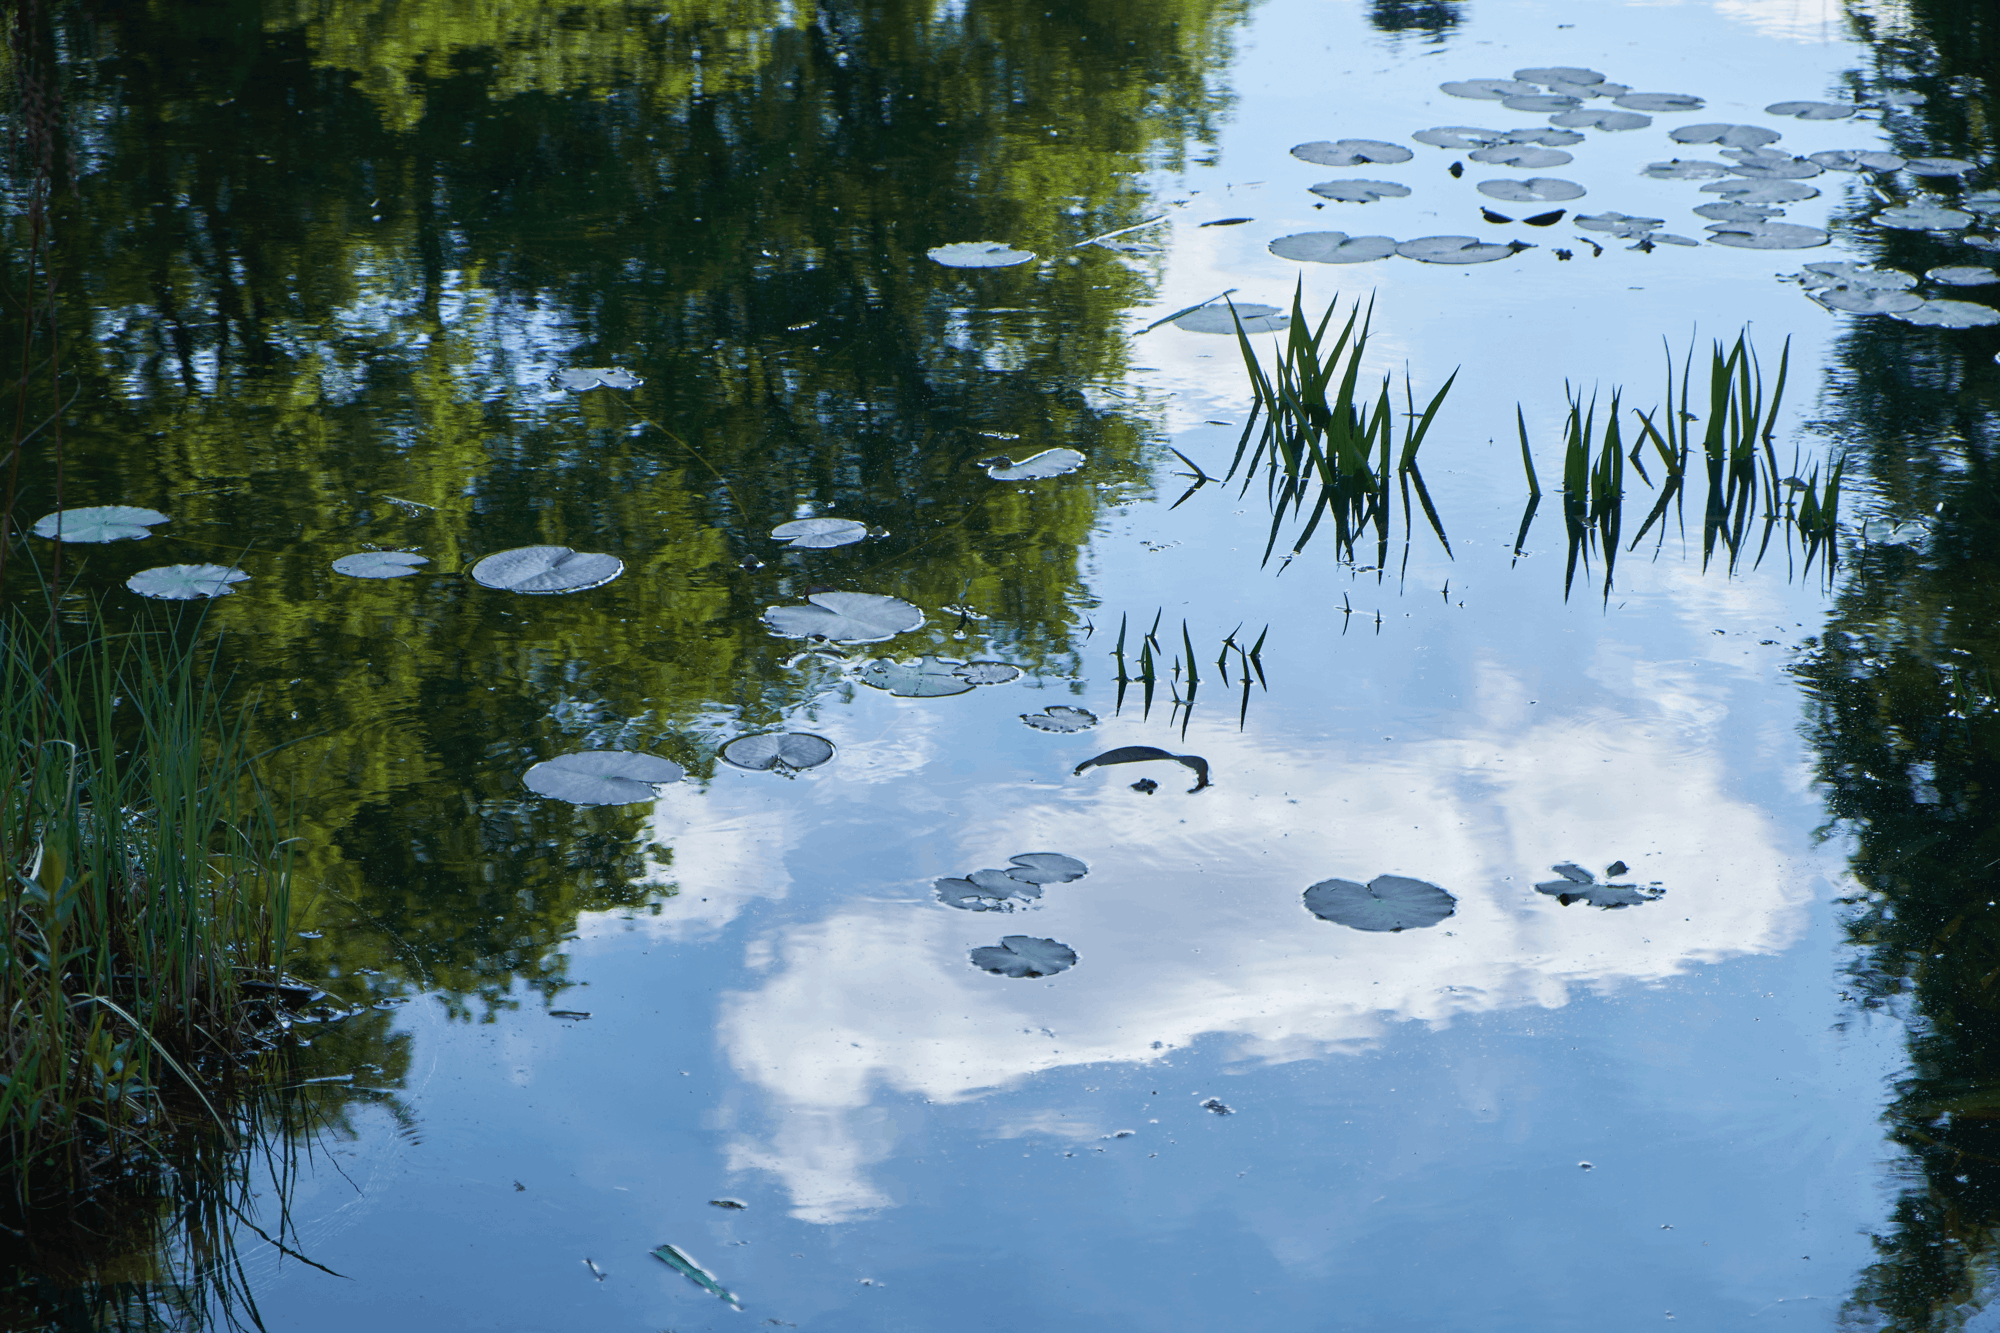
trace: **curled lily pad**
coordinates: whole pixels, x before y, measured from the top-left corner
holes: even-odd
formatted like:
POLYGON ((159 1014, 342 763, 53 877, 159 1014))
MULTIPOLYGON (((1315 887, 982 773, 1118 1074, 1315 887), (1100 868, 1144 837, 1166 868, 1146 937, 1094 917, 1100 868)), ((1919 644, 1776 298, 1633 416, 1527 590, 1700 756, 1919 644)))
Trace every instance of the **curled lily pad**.
POLYGON ((1931 268, 1925 275, 1928 280, 1951 286, 1976 286, 1992 284, 2000 280, 2000 273, 1989 267, 1965 265, 1953 265, 1931 268))
POLYGON ((148 538, 152 526, 170 521, 169 516, 151 509, 119 505, 75 508, 57 511, 44 516, 35 523, 32 530, 36 536, 72 543, 100 543, 148 538))
POLYGON ((1692 210, 1698 215, 1714 221, 1737 222, 1759 222, 1782 216, 1782 209, 1773 206, 1749 204, 1734 200, 1701 205, 1692 210))
POLYGON ((1422 143, 1456 151, 1463 151, 1483 147, 1503 140, 1506 136, 1505 132, 1474 127, 1456 126, 1428 128, 1414 133, 1411 137, 1422 143))
POLYGON ((1040 713, 1020 715, 1023 722, 1034 729, 1059 733, 1072 733, 1086 730, 1096 725, 1098 719, 1095 714, 1085 709, 1064 705, 1051 705, 1040 713))
POLYGON ((331 565, 335 572, 352 577, 372 579, 389 579, 410 576, 418 572, 418 567, 429 563, 427 558, 411 552, 385 551, 370 551, 347 555, 334 560, 331 565))
POLYGON ((623 562, 610 554, 577 552, 563 546, 535 546, 505 550, 480 560, 471 571, 471 577, 484 587, 524 594, 549 595, 589 590, 611 582, 623 572, 623 562))
POLYGON ((1803 225, 1771 222, 1727 222, 1710 224, 1710 241, 1738 248, 1763 249, 1788 249, 1811 248, 1827 244, 1831 238, 1825 230, 1803 225))
POLYGON ((579 392, 598 387, 627 390, 641 386, 645 380, 626 369, 607 367, 571 368, 555 372, 553 378, 558 387, 571 391, 579 392))
POLYGON ((248 573, 240 569, 213 564, 179 564, 149 568, 134 574, 125 582, 128 589, 142 596, 165 600, 189 600, 222 596, 234 591, 231 585, 249 579, 248 573))
POLYGON ((1579 902, 1605 909, 1623 908, 1653 901, 1664 895, 1664 890, 1656 885, 1642 886, 1627 884, 1598 884, 1591 872, 1571 863, 1565 863, 1552 867, 1562 879, 1535 884, 1536 892, 1556 898, 1564 906, 1579 902))
POLYGON ((1392 238, 1381 236, 1351 237, 1343 232, 1310 232, 1281 237, 1270 243, 1270 252, 1279 257, 1300 262, 1332 263, 1339 264, 1374 261, 1395 255, 1396 243, 1392 238))
POLYGON ((1889 208, 1876 215, 1874 220, 1881 225, 1899 229, 1920 230, 1958 230, 1970 226, 1973 220, 1971 213, 1924 202, 1889 208))
POLYGON ((1602 84, 1607 76, 1591 69, 1579 67, 1534 67, 1514 71, 1514 80, 1538 84, 1562 83, 1584 86, 1602 84))
POLYGON ((1414 239, 1397 245, 1398 254, 1421 262, 1443 264, 1466 264, 1490 262, 1507 258, 1518 252, 1514 245, 1485 243, 1473 237, 1459 236, 1434 236, 1414 239))
POLYGON ((1152 746, 1124 746, 1092 757, 1077 765, 1072 773, 1080 774, 1094 766, 1106 766, 1137 762, 1164 760, 1180 763, 1193 771, 1197 778, 1195 787, 1190 789, 1190 794, 1211 785, 1208 761, 1200 756, 1174 754, 1152 746))
POLYGON ((978 685, 1004 683, 1018 677, 1021 670, 1008 664, 993 662, 964 663, 927 655, 910 662, 897 662, 881 659, 869 662, 859 675, 864 683, 897 696, 918 698, 943 697, 968 692, 978 685))
POLYGON ((1304 892, 1304 906, 1319 918, 1366 932, 1392 932, 1432 926, 1454 915, 1456 898, 1436 885, 1403 876, 1381 875, 1366 884, 1340 879, 1329 879, 1312 885, 1304 892))
POLYGON ((997 456, 977 461, 977 465, 985 467, 990 478, 1005 481, 1038 480, 1060 476, 1079 469, 1086 460, 1086 455, 1079 451, 1067 448, 1055 448, 1038 453, 1018 463, 1005 456, 997 456))
POLYGON ((1372 180, 1325 181, 1309 187, 1311 192, 1327 199, 1342 202, 1371 203, 1382 199, 1408 197, 1411 193, 1410 187, 1393 182, 1372 180))
POLYGON ((1587 192, 1580 184, 1558 178, 1535 177, 1524 180, 1496 180, 1479 182, 1476 187, 1480 193, 1493 198, 1514 202, 1555 202, 1581 197, 1587 192))
POLYGON ((1316 141, 1300 144, 1290 149, 1291 155, 1307 162, 1330 167, 1347 167, 1373 163, 1392 164, 1407 162, 1414 156, 1410 149, 1394 143, 1368 139, 1342 139, 1335 141, 1316 141))
POLYGON ((1013 266, 1031 261, 1036 257, 1034 252, 1014 249, 1002 242, 980 241, 948 244, 927 250, 928 256, 941 265, 957 268, 989 268, 1013 266))
POLYGON ((2000 324, 2000 310, 1976 303, 1952 300, 1932 299, 1913 310, 1905 312, 1894 312, 1894 317, 1909 323, 1933 327, 1956 328, 1986 327, 2000 324))
POLYGON ((1622 237, 1634 237, 1642 235, 1664 225, 1664 219, 1638 217, 1614 211, 1593 215, 1577 215, 1573 220, 1578 227, 1587 230, 1605 232, 1622 237))
POLYGON ((1674 180, 1712 179, 1728 175, 1731 169, 1728 165, 1711 161, 1673 159, 1669 161, 1650 163, 1642 174, 1653 179, 1674 180))
POLYGON ((1471 159, 1479 162, 1530 170, 1566 165, 1574 160, 1573 155, 1559 149, 1551 149, 1529 144, 1507 143, 1469 153, 1471 159))
POLYGON ((988 946, 972 949, 969 954, 973 964, 983 970, 1012 978, 1032 978, 1055 975, 1075 965, 1079 958, 1074 950, 1052 939, 1012 935, 1002 938, 998 946, 988 946))
POLYGON ((1500 100, 1512 96, 1527 96, 1539 94, 1540 90, 1536 83, 1520 80, 1488 79, 1476 79, 1444 82, 1440 86, 1441 90, 1450 95, 1465 98, 1484 100, 1500 100))
POLYGON ((1275 306, 1247 303, 1234 305, 1208 305, 1172 320, 1174 326, 1187 332, 1234 335, 1239 319, 1244 333, 1274 332, 1289 328, 1290 319, 1275 306))
POLYGON ((1682 144, 1718 144, 1726 147, 1753 148, 1776 142, 1782 137, 1781 133, 1766 127, 1725 123, 1704 123, 1679 127, 1669 132, 1669 138, 1682 144))
POLYGON ((1858 108, 1854 105, 1805 100, 1775 102, 1764 109, 1767 114, 1791 117, 1803 120, 1825 120, 1842 119, 1852 116, 1858 108))
POLYGON ((775 527, 770 534, 773 538, 786 541, 791 549, 820 549, 837 547, 862 541, 869 535, 866 525, 854 520, 833 518, 811 518, 788 522, 775 527))
POLYGON ((915 606, 894 596, 853 592, 822 592, 809 595, 807 606, 775 606, 767 608, 762 617, 769 628, 783 638, 817 638, 846 643, 880 642, 923 626, 924 614, 915 606))
POLYGON ((1895 153, 1871 150, 1828 150, 1809 154, 1807 159, 1828 170, 1856 172, 1864 171, 1885 172, 1899 170, 1905 165, 1906 159, 1895 153))
POLYGON ((1818 188, 1796 181, 1782 180, 1766 181, 1733 178, 1711 182, 1700 187, 1702 192, 1724 195, 1745 203, 1777 203, 1794 202, 1819 196, 1818 188))
POLYGON ((538 795, 579 805, 621 805, 652 801, 657 796, 656 786, 681 781, 686 772, 678 763, 649 754, 614 749, 568 754, 533 765, 523 774, 523 784, 538 795))
POLYGON ((1684 112, 1699 110, 1705 106, 1705 100, 1694 95, 1666 93, 1628 93, 1613 99, 1615 105, 1624 109, 1637 112, 1660 113, 1684 112))
POLYGON ((1653 124, 1650 116, 1635 112, 1620 110, 1597 110, 1585 108, 1561 112, 1550 117, 1550 123, 1555 126, 1573 129, 1591 128, 1606 131, 1629 131, 1645 128, 1653 124))
POLYGON ((1502 99, 1502 105, 1516 111, 1543 113, 1569 111, 1580 106, 1580 99, 1566 94, 1537 92, 1531 95, 1510 96, 1502 99))
POLYGON ((816 767, 829 761, 835 753, 834 744, 811 733, 771 732, 736 737, 721 748, 720 757, 732 766, 754 771, 788 770, 797 771, 816 767))

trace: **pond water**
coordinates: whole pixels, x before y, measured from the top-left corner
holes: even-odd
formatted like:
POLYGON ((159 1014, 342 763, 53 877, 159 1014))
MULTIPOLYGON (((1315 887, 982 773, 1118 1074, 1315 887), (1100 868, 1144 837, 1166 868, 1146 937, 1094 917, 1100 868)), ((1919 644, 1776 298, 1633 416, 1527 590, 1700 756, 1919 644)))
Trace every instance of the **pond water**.
MULTIPOLYGON (((249 575, 205 606, 298 805, 302 909, 293 971, 366 1008, 300 1050, 326 1119, 259 1221, 332 1275, 247 1236, 240 1262, 269 1328, 1509 1329, 1982 1327, 2000 1205, 1992 883, 1992 452, 2000 395, 1990 285, 1928 272, 2000 265, 1992 118, 2000 36, 1976 3, 1118 0, 807 6, 766 1, 461 8, 430 0, 243 1, 201 10, 57 9, 47 17, 76 180, 59 255, 71 407, 60 504, 145 506, 170 516, 142 539, 65 549, 115 617, 154 613, 122 585, 156 566, 219 562, 249 575), (1362 388, 1392 375, 1396 423, 1453 379, 1419 457, 1446 546, 1403 494, 1383 545, 1273 525, 1264 481, 1228 473, 1252 400, 1237 340, 1164 322, 1215 297, 1309 312, 1373 301, 1362 388), (1691 353, 1698 470, 1711 346, 1749 332, 1768 401, 1785 358, 1768 481, 1846 469, 1835 567, 1788 521, 1704 559, 1701 492, 1635 543, 1663 473, 1629 474, 1616 571, 1587 545, 1566 594, 1563 431, 1570 393, 1668 424, 1667 368, 1691 353), (1549 136, 1514 166, 1410 138, 1433 126, 1552 131, 1551 115, 1620 111, 1585 72, 1631 87, 1647 125, 1549 136), (1297 263, 1271 242, 1320 232, 1524 245, 1488 263, 1297 263), (1812 279, 1883 313, 1831 313, 1787 276, 1842 261, 1912 274, 1812 279), (1788 187, 1754 219, 1695 213, 1716 181, 1788 187), (1822 170, 1810 153, 1960 159, 1933 172, 1822 170), (1348 138, 1408 148, 1329 167, 1290 150, 1348 138), (1520 108, 1439 88, 1544 73, 1520 108), (533 765, 594 750, 660 757, 565 775, 533 765), (1741 147, 1668 137, 1698 124, 1766 126, 1741 147), (1365 204, 1311 191, 1327 180, 1403 186, 1365 204), (967 242, 1032 252, 1018 264, 958 267, 967 242), (1826 120, 1767 112, 1787 100, 1864 108, 1826 120), (1523 430, 1545 495, 1526 530, 1523 430), (730 752, 732 738, 786 731, 824 739, 730 752), (1631 886, 1611 909, 1562 887, 1631 886)), ((47 468, 28 481, 27 519, 59 504, 47 468)))

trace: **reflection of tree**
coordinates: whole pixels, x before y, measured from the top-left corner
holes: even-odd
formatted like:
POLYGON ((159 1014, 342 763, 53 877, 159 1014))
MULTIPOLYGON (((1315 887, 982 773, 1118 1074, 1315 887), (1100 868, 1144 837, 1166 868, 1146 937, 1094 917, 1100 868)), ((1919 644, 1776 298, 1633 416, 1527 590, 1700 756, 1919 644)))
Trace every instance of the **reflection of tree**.
POLYGON ((1368 20, 1378 30, 1389 33, 1416 32, 1430 34, 1429 41, 1442 42, 1446 34, 1461 22, 1461 0, 1370 0, 1368 20))

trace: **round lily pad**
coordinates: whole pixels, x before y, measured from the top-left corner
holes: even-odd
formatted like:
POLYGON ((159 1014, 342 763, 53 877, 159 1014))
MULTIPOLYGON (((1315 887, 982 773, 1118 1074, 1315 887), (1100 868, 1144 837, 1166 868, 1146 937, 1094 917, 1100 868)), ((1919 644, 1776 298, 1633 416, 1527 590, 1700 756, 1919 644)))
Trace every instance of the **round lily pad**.
POLYGON ((1791 117, 1803 120, 1830 120, 1851 117, 1858 108, 1854 105, 1805 100, 1775 102, 1764 109, 1767 114, 1791 117))
POLYGON ((901 662, 880 659, 869 662, 858 675, 865 684, 899 697, 918 698, 944 697, 970 692, 978 682, 967 677, 961 670, 966 664, 927 655, 913 661, 901 662))
POLYGON ((1718 144, 1726 147, 1753 148, 1776 142, 1782 137, 1781 133, 1766 127, 1725 123, 1703 123, 1675 128, 1669 132, 1669 138, 1682 144, 1718 144))
POLYGON ((1393 164, 1410 161, 1414 155, 1410 150, 1396 143, 1367 139, 1343 139, 1335 141, 1316 141, 1299 144, 1290 150, 1292 156, 1314 164, 1332 167, 1347 167, 1372 163, 1393 164))
POLYGON ((1731 167, 1731 172, 1742 177, 1760 180, 1788 179, 1793 180, 1809 179, 1822 175, 1824 168, 1808 160, 1778 154, 1747 159, 1731 167))
POLYGON ((1702 160, 1673 159, 1668 161, 1649 164, 1642 174, 1652 179, 1679 180, 1712 179, 1728 175, 1731 168, 1725 164, 1702 160))
POLYGON ((834 518, 811 518, 788 522, 771 529, 771 537, 787 542, 791 549, 820 549, 837 547, 862 541, 869 535, 866 525, 854 520, 834 518))
POLYGON ((1701 110, 1705 105, 1704 99, 1694 95, 1667 93, 1642 93, 1627 93, 1613 99, 1615 105, 1626 110, 1651 113, 1668 113, 1701 110))
POLYGON ((1550 149, 1531 144, 1507 143, 1474 151, 1468 155, 1473 161, 1530 170, 1566 165, 1574 160, 1573 155, 1559 149, 1550 149))
POLYGON ((1580 85, 1591 85, 1604 83, 1606 76, 1596 71, 1581 67, 1533 67, 1514 71, 1513 79, 1536 84, 1561 83, 1580 85))
POLYGON ((1894 153, 1870 150, 1829 150, 1809 154, 1807 159, 1828 170, 1857 172, 1862 171, 1885 172, 1899 170, 1905 165, 1906 159, 1894 153))
POLYGON ((1788 249, 1811 248, 1827 244, 1831 238, 1826 231, 1809 226, 1771 222, 1711 223, 1709 239, 1715 243, 1739 248, 1762 249, 1788 249))
POLYGON ((1232 306, 1220 304, 1209 305, 1172 320, 1174 326, 1187 332, 1234 335, 1238 319, 1245 334, 1281 331, 1288 328, 1291 320, 1275 306, 1247 303, 1232 306))
POLYGON ((1500 100, 1512 96, 1530 96, 1538 94, 1540 90, 1536 83, 1520 80, 1488 79, 1476 79, 1444 82, 1440 86, 1441 90, 1450 95, 1465 98, 1484 100, 1500 100))
POLYGON ((1463 151, 1486 146, 1504 139, 1506 135, 1501 131, 1466 126, 1448 126, 1427 129, 1416 132, 1410 137, 1422 143, 1456 151, 1463 151))
POLYGON ((1052 939, 1012 935, 1002 938, 998 946, 988 946, 972 949, 969 954, 973 964, 983 970, 1012 978, 1033 978, 1058 974, 1074 966, 1079 959, 1074 950, 1052 939))
POLYGON ((250 578, 245 570, 214 564, 178 564, 151 568, 134 573, 125 583, 129 590, 146 597, 165 600, 189 600, 222 596, 234 592, 232 585, 250 578))
POLYGON ((826 639, 834 642, 857 643, 880 642, 921 627, 925 623, 923 613, 915 605, 889 595, 853 592, 822 592, 809 595, 807 606, 775 606, 767 608, 762 617, 769 628, 781 637, 826 639))
POLYGON ((1507 258, 1517 252, 1512 245, 1485 243, 1474 237, 1462 236, 1433 236, 1411 240, 1397 245, 1398 254, 1421 262, 1441 264, 1468 264, 1490 262, 1507 258))
POLYGON ((1553 148, 1567 147, 1584 141, 1585 136, 1573 130, 1548 127, 1525 127, 1508 131, 1502 138, 1504 142, 1520 144, 1532 144, 1553 148))
POLYGON ((1329 879, 1313 885, 1304 892, 1304 906, 1319 918, 1363 931, 1390 932, 1433 926, 1454 914, 1456 899, 1441 887, 1416 879, 1393 875, 1381 875, 1366 884, 1340 879, 1329 879))
POLYGON ((1591 84, 1578 84, 1557 80, 1552 80, 1543 84, 1550 92, 1585 99, 1600 97, 1615 98, 1634 91, 1629 85, 1606 82, 1591 84))
POLYGON ((941 265, 957 268, 990 268, 1012 266, 1028 262, 1036 257, 1034 252, 1014 249, 1004 242, 978 241, 957 243, 934 247, 927 251, 928 256, 941 265))
POLYGON ((347 555, 334 560, 331 565, 335 572, 352 577, 370 579, 390 579, 410 576, 418 573, 418 567, 429 563, 427 558, 411 552, 383 551, 371 551, 347 555))
POLYGON ((1629 131, 1645 128, 1653 124, 1650 116, 1630 111, 1616 110, 1575 109, 1554 114, 1550 119, 1551 125, 1574 129, 1592 128, 1604 131, 1629 131))
POLYGON ((474 581, 486 587, 523 594, 548 595, 585 591, 607 584, 623 573, 623 561, 609 554, 577 552, 563 546, 534 546, 501 551, 478 562, 470 572, 474 581))
POLYGON ((1351 237, 1345 233, 1334 231, 1304 233, 1281 237, 1270 243, 1269 251, 1279 257, 1300 262, 1343 264, 1374 261, 1388 257, 1395 253, 1396 243, 1392 238, 1381 236, 1351 237))
POLYGON ((1916 287, 1918 281, 1914 275, 1895 270, 1882 270, 1843 261, 1808 263, 1799 277, 1802 284, 1808 288, 1840 286, 1866 290, 1903 291, 1916 287))
POLYGON ((1054 852, 1036 852, 1016 855, 1010 858, 1011 866, 1006 873, 1013 878, 1036 884, 1065 883, 1084 877, 1088 872, 1088 865, 1076 858, 1054 852))
POLYGON ((1393 182, 1373 180, 1326 181, 1309 187, 1311 192, 1327 199, 1342 202, 1371 203, 1381 199, 1407 197, 1412 193, 1409 187, 1393 182))
POLYGON ((627 390, 641 386, 645 382, 642 378, 623 368, 596 367, 592 368, 571 368, 556 371, 553 378, 558 386, 566 390, 579 392, 598 387, 627 390))
POLYGON ((35 523, 32 530, 36 536, 72 543, 97 543, 148 538, 152 526, 170 521, 169 516, 151 509, 118 505, 75 508, 57 511, 44 516, 35 523))
POLYGON ((1953 300, 1931 299, 1912 311, 1894 313, 1894 317, 1913 324, 1937 327, 1956 328, 1985 327, 2000 324, 2000 310, 1977 303, 1953 300))
POLYGON ((1830 309, 1856 314, 1900 313, 1914 310, 1924 304, 1925 299, 1910 291, 1847 286, 1837 284, 1809 293, 1813 300, 1830 309))
POLYGON ((1018 463, 1003 455, 978 461, 978 465, 985 467, 990 478, 1006 481, 1039 480, 1065 475, 1078 469, 1086 462, 1086 455, 1079 451, 1067 448, 1055 448, 1038 453, 1018 463))
POLYGON ((2000 275, 1991 267, 1963 265, 1953 265, 1931 268, 1924 276, 1931 281, 1952 286, 1976 286, 1992 284, 2000 280, 2000 275))
POLYGON ((1502 105, 1516 111, 1543 113, 1568 111, 1580 107, 1580 98, 1562 94, 1537 92, 1531 95, 1510 96, 1502 99, 1502 105))
POLYGON ((1692 210, 1698 215, 1715 221, 1736 222, 1761 222, 1782 216, 1782 209, 1773 206, 1749 204, 1734 200, 1701 205, 1692 210))
POLYGON ((771 732, 736 737, 719 750, 720 757, 732 766, 754 771, 803 770, 819 766, 834 757, 835 747, 831 742, 811 733, 771 732))
POLYGON ((959 666, 959 674, 977 686, 995 685, 1013 682, 1024 674, 1020 668, 1008 663, 993 661, 972 661, 959 666))
POLYGON ((1535 177, 1524 180, 1496 180, 1479 182, 1476 188, 1479 192, 1493 198, 1515 202, 1555 202, 1582 197, 1586 192, 1583 186, 1560 178, 1535 177))
POLYGON ((1925 202, 1888 208, 1874 216, 1878 224, 1893 228, 1915 230, 1958 230, 1970 226, 1973 220, 1970 213, 1925 202))
POLYGON ((677 782, 685 776, 685 769, 672 761, 642 752, 599 750, 568 754, 533 765, 523 774, 523 784, 538 795, 579 805, 621 805, 652 801, 658 785, 677 782))
POLYGON ((1058 733, 1073 733, 1089 729, 1097 724, 1098 717, 1088 710, 1066 705, 1051 705, 1040 713, 1019 715, 1026 725, 1039 730, 1058 733))
POLYGON ((1792 202, 1818 197, 1818 188, 1796 181, 1760 181, 1736 178, 1711 182, 1700 187, 1702 192, 1723 195, 1745 203, 1779 203, 1792 202))

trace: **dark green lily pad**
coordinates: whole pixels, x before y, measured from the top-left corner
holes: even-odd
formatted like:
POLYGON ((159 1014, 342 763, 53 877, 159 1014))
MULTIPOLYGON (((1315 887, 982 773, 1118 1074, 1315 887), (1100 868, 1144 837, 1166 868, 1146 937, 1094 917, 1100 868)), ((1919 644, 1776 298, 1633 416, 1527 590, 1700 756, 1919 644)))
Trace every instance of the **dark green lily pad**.
POLYGON ((1990 267, 1963 265, 1949 265, 1930 269, 1924 276, 1929 280, 1951 286, 1978 286, 1992 284, 2000 280, 2000 274, 1990 267))
POLYGON ((1502 138, 1503 142, 1519 144, 1533 144, 1551 148, 1567 147, 1584 141, 1586 136, 1574 130, 1544 127, 1526 127, 1508 131, 1502 138))
POLYGON ((859 677, 863 683, 899 697, 918 698, 946 697, 969 692, 975 687, 974 682, 959 674, 960 663, 927 655, 911 662, 897 662, 879 659, 868 663, 862 670, 859 677))
POLYGON ((960 878, 940 878, 934 885, 939 900, 948 906, 971 911, 1012 911, 1015 903, 1040 899, 1043 885, 1072 882, 1088 874, 1088 866, 1078 859, 1059 853, 1037 852, 1015 855, 1006 868, 979 870, 960 878))
POLYGON ((836 752, 831 741, 810 733, 772 732, 736 737, 721 748, 719 756, 732 766, 753 771, 803 771, 828 762, 836 752))
POLYGON ((1577 215, 1573 220, 1576 226, 1585 230, 1605 232, 1621 237, 1630 238, 1643 235, 1664 225, 1664 219, 1638 217, 1614 211, 1593 215, 1577 215))
POLYGON ((1034 978, 1054 975, 1067 970, 1076 964, 1078 957, 1074 950, 1052 939, 1012 935, 1001 938, 1000 945, 975 948, 970 951, 972 964, 983 970, 1011 978, 1034 978))
POLYGON ((600 750, 568 754, 531 766, 523 775, 523 784, 538 795, 579 805, 621 805, 648 802, 657 797, 657 786, 681 781, 686 771, 675 762, 645 753, 615 750, 600 750))
POLYGON ((57 511, 44 516, 35 523, 32 530, 35 536, 72 543, 100 543, 148 538, 152 526, 170 521, 169 516, 151 509, 119 505, 74 508, 57 511))
POLYGON ((1760 222, 1783 216, 1783 209, 1774 206, 1749 204, 1734 200, 1700 205, 1692 211, 1698 215, 1714 221, 1731 222, 1760 222))
POLYGON ((1341 879, 1330 879, 1314 884, 1305 891, 1303 901, 1308 910, 1322 919, 1363 931, 1391 933, 1436 925, 1454 914, 1456 897, 1434 884, 1404 876, 1382 875, 1365 884, 1341 879))

